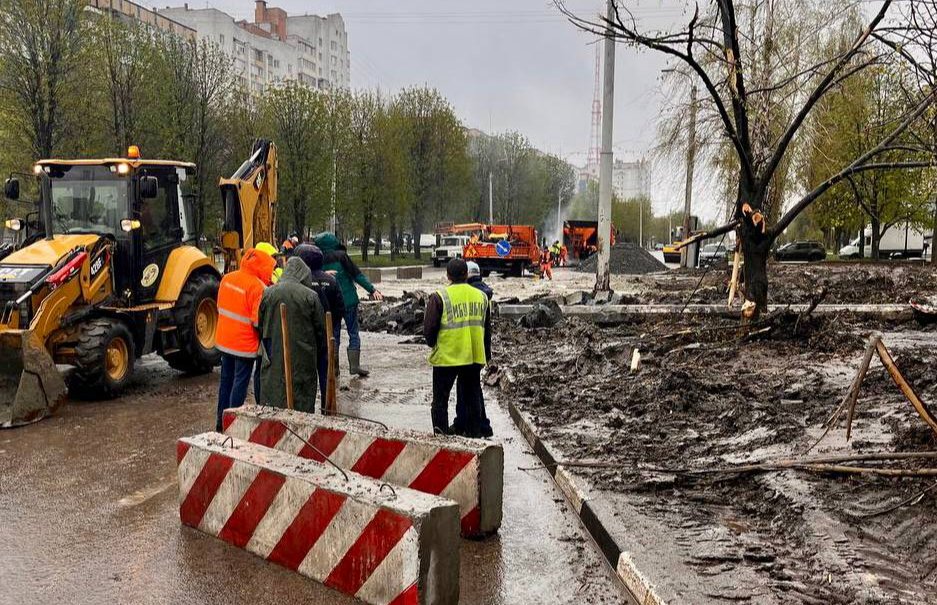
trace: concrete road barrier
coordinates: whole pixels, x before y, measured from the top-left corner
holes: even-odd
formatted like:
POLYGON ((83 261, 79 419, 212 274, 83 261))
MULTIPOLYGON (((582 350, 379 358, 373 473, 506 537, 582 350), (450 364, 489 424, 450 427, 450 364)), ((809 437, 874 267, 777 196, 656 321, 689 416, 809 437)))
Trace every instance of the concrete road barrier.
POLYGON ((344 474, 327 464, 322 464, 216 433, 208 433, 178 440, 177 451, 181 522, 373 605, 456 605, 459 597, 459 513, 456 502, 404 488, 392 488, 378 481, 350 472, 344 474))
POLYGON ((398 280, 411 279, 422 279, 423 275, 423 267, 419 266, 412 267, 398 267, 396 270, 396 277, 398 280))
POLYGON ((222 420, 226 434, 303 457, 322 461, 322 456, 307 444, 312 445, 340 466, 369 477, 455 500, 460 506, 462 536, 479 537, 496 532, 502 521, 503 475, 504 456, 502 445, 490 441, 438 436, 416 431, 389 429, 378 424, 345 418, 329 417, 260 406, 244 406, 227 410, 222 420), (281 422, 301 436, 302 440, 291 434, 281 422))
POLYGON ((382 283, 381 282, 382 273, 380 269, 374 268, 360 268, 361 272, 365 275, 372 284, 382 283))

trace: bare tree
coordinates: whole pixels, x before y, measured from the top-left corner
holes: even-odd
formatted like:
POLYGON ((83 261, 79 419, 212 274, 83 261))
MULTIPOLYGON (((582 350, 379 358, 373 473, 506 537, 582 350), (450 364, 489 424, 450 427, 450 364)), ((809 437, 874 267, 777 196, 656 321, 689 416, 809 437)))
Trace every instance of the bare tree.
MULTIPOLYGON (((624 43, 662 53, 685 65, 701 86, 710 103, 714 107, 737 161, 738 171, 733 220, 701 236, 696 239, 715 237, 737 229, 745 262, 746 318, 753 318, 766 309, 768 296, 767 260, 773 243, 795 218, 834 185, 858 172, 928 166, 932 161, 886 161, 881 156, 901 145, 900 137, 922 117, 935 100, 932 88, 921 93, 910 108, 872 148, 862 153, 797 200, 769 227, 765 211, 772 187, 789 158, 788 154, 818 101, 842 82, 867 68, 899 54, 882 41, 893 39, 895 32, 907 32, 919 27, 893 10, 893 0, 881 1, 870 18, 856 33, 851 45, 834 55, 814 59, 809 64, 788 62, 789 49, 779 45, 764 49, 761 37, 738 19, 736 0, 714 0, 711 12, 702 16, 697 5, 685 26, 675 31, 642 31, 632 13, 617 0, 613 0, 614 18, 586 18, 575 14, 560 0, 555 0, 559 8, 577 27, 599 36, 609 35, 624 43), (777 135, 757 130, 764 95, 781 95, 791 112, 777 135), (751 87, 749 77, 758 61, 774 62, 775 67, 769 71, 772 81, 751 87)), ((847 14, 843 9, 860 5, 857 1, 843 2, 834 14, 847 14)), ((850 27, 847 19, 835 25, 839 28, 850 27)), ((829 32, 818 31, 817 38, 829 32)), ((797 2, 802 6, 811 2, 797 2)))

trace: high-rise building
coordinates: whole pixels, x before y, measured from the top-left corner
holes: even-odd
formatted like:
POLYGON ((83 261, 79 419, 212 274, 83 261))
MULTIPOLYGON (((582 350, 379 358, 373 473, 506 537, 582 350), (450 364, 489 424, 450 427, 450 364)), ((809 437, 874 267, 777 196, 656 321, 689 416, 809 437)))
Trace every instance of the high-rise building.
POLYGON ((350 88, 350 55, 344 22, 340 14, 336 13, 325 16, 309 15, 288 15, 282 8, 268 7, 266 0, 256 0, 254 19, 237 21, 231 16, 215 8, 191 9, 188 5, 158 9, 158 13, 195 30, 199 39, 215 44, 230 57, 245 89, 258 94, 277 82, 295 80, 317 89, 350 88))
POLYGON ((614 194, 621 200, 639 197, 650 197, 650 182, 649 167, 645 158, 634 161, 628 161, 616 160, 613 165, 613 174, 612 181, 614 194))
POLYGON ((128 23, 137 22, 156 29, 192 40, 196 39, 196 31, 189 27, 157 12, 128 0, 88 0, 87 7, 88 9, 128 23))

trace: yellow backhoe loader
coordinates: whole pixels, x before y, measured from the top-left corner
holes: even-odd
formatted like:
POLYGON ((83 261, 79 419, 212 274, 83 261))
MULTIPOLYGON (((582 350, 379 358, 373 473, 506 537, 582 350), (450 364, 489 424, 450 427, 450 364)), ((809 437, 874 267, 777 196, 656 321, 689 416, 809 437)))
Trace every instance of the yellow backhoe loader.
MULTIPOLYGON (((114 397, 129 383, 136 358, 151 353, 160 354, 173 368, 189 373, 209 373, 220 357, 214 345, 217 322, 216 296, 221 274, 198 246, 194 200, 187 188, 195 167, 192 163, 142 159, 136 146, 129 149, 126 158, 39 161, 34 167, 39 191, 38 210, 24 218, 7 219, 6 226, 23 237, 19 245, 0 249, 0 428, 31 423, 51 414, 65 401, 67 393, 92 398, 114 397), (67 364, 75 368, 63 378, 55 364, 67 364)), ((270 225, 248 231, 272 230, 274 195, 264 182, 276 182, 276 165, 266 163, 273 144, 264 143, 260 156, 255 152, 245 166, 261 161, 265 175, 258 184, 257 169, 244 174, 255 180, 230 179, 238 194, 231 197, 232 231, 244 233, 240 218, 265 213, 270 225), (266 197, 261 201, 253 194, 261 188, 266 197), (269 204, 258 213, 257 203, 269 204)), ((19 181, 12 177, 4 183, 4 195, 11 200, 19 199, 19 181)), ((252 246, 247 236, 240 241, 252 246)), ((240 249, 231 252, 239 259, 240 249)))

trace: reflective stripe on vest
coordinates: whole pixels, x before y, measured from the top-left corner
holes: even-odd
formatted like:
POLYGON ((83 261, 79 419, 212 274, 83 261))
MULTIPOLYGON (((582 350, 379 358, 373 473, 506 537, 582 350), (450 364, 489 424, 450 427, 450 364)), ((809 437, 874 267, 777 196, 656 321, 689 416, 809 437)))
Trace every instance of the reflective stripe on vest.
POLYGON ((454 284, 438 292, 443 304, 443 309, 438 340, 429 357, 430 364, 434 366, 460 366, 486 363, 484 340, 485 319, 488 309, 488 300, 484 293, 468 284, 454 284))

